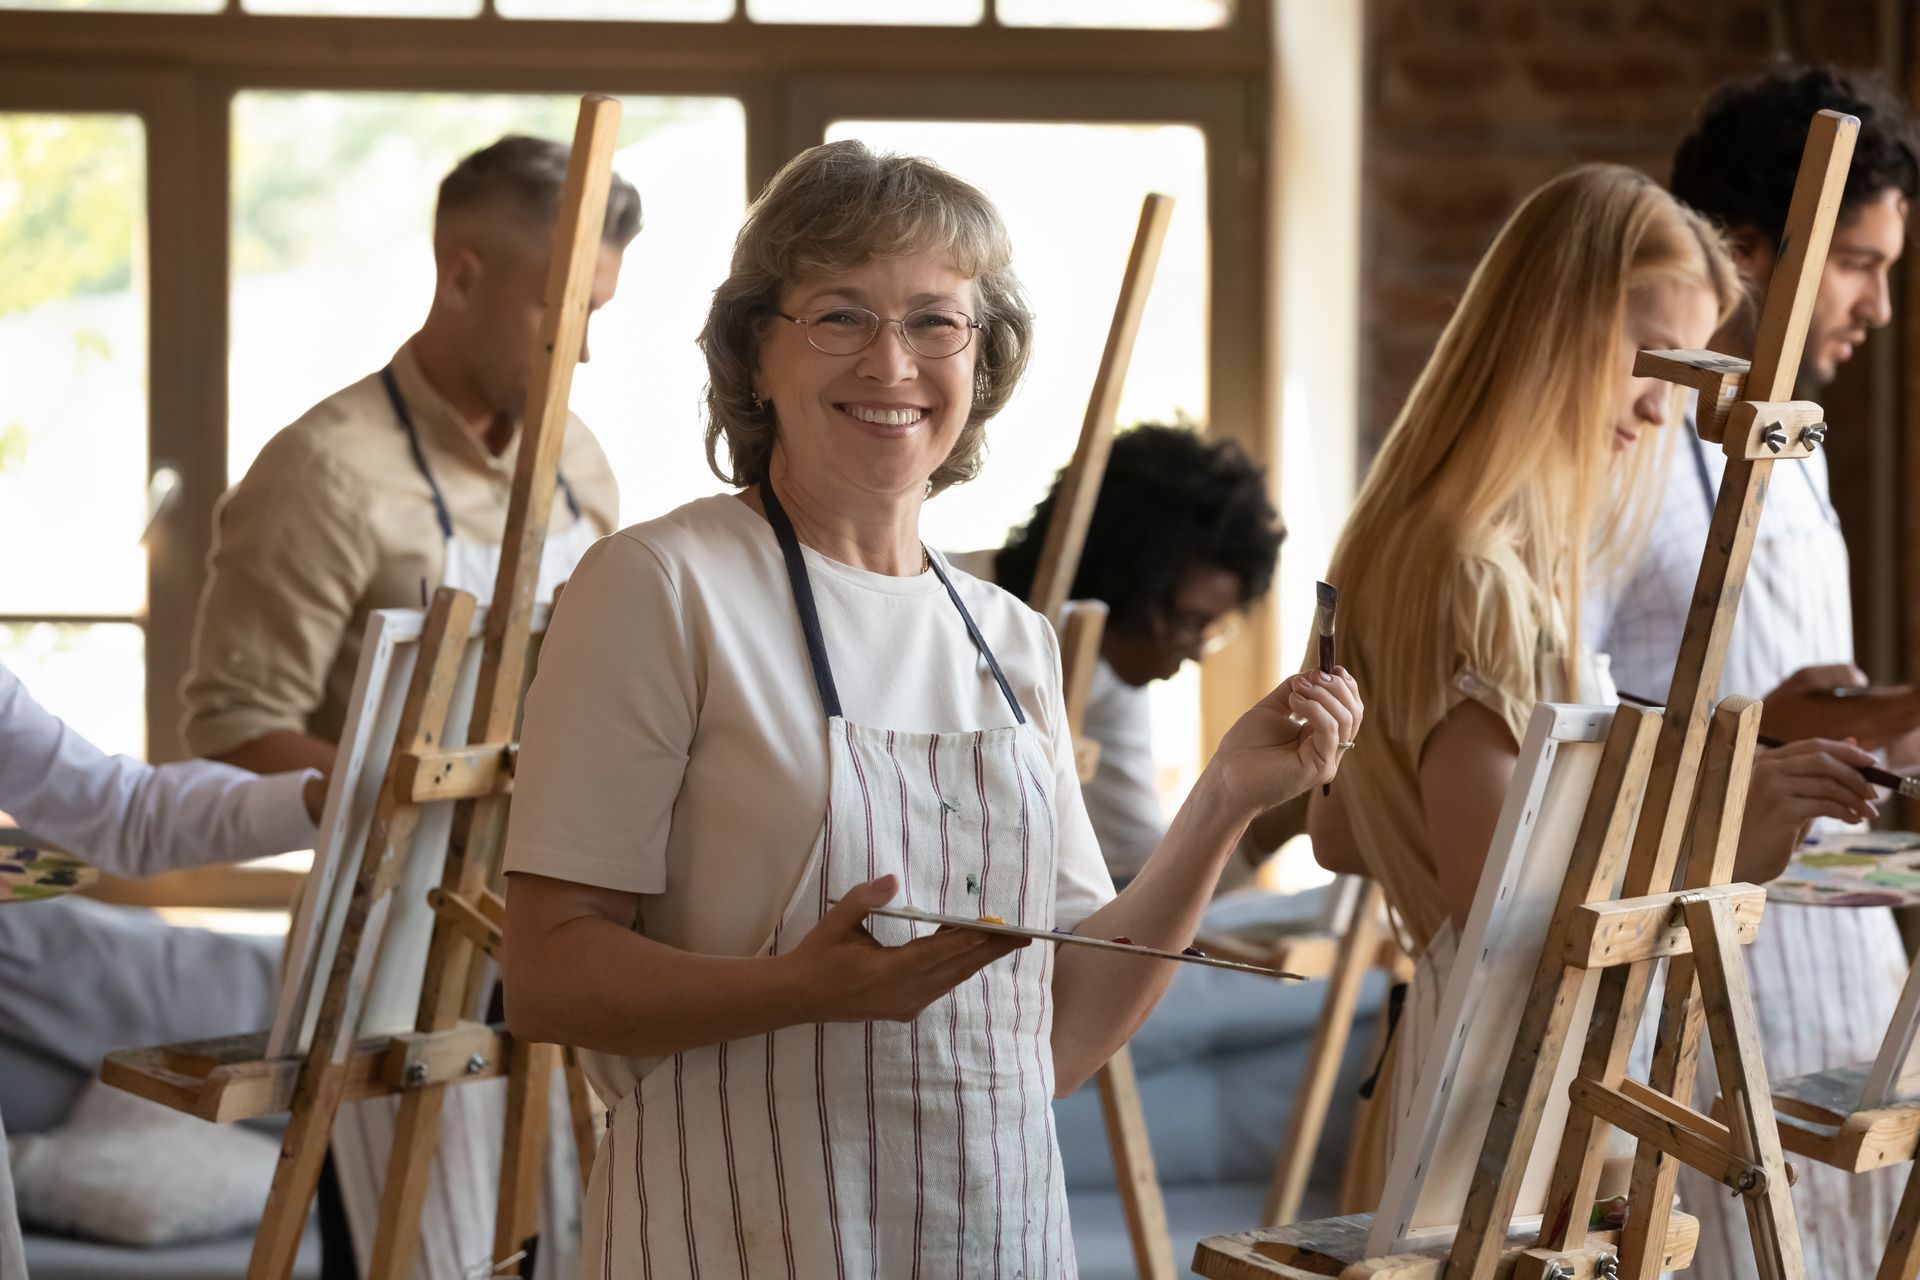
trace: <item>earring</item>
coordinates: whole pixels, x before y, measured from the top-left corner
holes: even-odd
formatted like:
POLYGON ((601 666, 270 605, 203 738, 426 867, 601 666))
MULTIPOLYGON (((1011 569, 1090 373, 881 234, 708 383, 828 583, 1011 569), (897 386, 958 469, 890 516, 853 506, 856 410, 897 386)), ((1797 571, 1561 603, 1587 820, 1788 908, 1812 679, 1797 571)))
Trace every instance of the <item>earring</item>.
POLYGON ((765 412, 768 402, 766 399, 757 394, 753 395, 751 403, 755 414, 760 414, 765 412))

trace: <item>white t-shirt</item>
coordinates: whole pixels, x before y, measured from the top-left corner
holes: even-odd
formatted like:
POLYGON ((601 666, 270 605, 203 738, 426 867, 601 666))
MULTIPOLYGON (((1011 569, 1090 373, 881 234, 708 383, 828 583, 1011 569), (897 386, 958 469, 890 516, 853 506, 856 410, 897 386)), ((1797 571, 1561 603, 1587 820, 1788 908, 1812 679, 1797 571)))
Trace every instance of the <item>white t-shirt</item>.
MULTIPOLYGON (((526 705, 506 858, 507 868, 642 894, 640 930, 654 940, 703 954, 752 955, 768 940, 823 827, 828 787, 826 725, 784 564, 770 525, 735 496, 710 496, 599 541, 575 569, 553 618, 526 705)), ((1011 710, 935 573, 898 577, 859 571, 802 548, 844 714, 855 723, 910 732, 964 731, 1012 724, 1011 710)), ((1114 895, 1080 792, 1065 721, 1058 644, 1047 622, 1005 591, 950 568, 949 573, 1052 760, 1059 817, 1056 926, 1075 925, 1114 895)))
POLYGON ((1124 682, 1103 657, 1097 662, 1089 691, 1083 734, 1101 745, 1095 776, 1085 784, 1085 800, 1110 871, 1135 876, 1157 847, 1168 826, 1157 788, 1150 690, 1124 682))

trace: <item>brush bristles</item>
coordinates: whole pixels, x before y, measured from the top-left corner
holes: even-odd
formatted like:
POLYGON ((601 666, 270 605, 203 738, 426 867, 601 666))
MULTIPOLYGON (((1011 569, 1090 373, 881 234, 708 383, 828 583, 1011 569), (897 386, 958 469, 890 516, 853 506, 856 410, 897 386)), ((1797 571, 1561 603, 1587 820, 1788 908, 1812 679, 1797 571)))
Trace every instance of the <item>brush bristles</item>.
POLYGON ((1333 608, 1337 603, 1338 592, 1336 587, 1322 581, 1316 583, 1316 598, 1319 605, 1328 608, 1333 608))

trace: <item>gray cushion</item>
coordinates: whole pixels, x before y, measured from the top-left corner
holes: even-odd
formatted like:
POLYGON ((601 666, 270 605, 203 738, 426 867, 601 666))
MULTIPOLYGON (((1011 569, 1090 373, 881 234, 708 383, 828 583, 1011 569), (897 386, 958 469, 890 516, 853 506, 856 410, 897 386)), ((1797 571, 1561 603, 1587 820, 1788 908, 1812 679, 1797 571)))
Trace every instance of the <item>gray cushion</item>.
MULTIPOLYGON (((1269 1178, 1327 987, 1324 982, 1282 985, 1188 965, 1132 1043, 1141 1098, 1160 1180, 1166 1187, 1269 1178), (1228 998, 1236 988, 1244 998, 1228 998)), ((1325 1176, 1337 1181, 1357 1102, 1357 1086, 1372 1070, 1372 1029, 1386 983, 1378 971, 1365 980, 1357 1006, 1355 1033, 1350 1038, 1324 1123, 1319 1169, 1332 1161, 1325 1176)), ((1095 1085, 1091 1081, 1054 1107, 1069 1188, 1113 1186, 1109 1147, 1095 1085)))
POLYGON ((281 939, 169 927, 152 912, 71 897, 0 908, 0 1079, 7 1081, 4 1104, 7 1128, 15 1134, 43 1131, 61 1122, 105 1054, 118 1049, 262 1030, 271 1020, 281 939))

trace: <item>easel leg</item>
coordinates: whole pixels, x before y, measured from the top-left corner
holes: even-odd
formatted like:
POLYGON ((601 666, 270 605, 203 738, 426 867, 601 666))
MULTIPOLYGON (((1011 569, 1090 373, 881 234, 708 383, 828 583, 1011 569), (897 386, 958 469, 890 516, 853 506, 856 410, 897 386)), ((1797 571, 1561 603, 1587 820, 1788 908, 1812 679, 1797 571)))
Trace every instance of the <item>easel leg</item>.
POLYGON ((395 1125, 368 1280, 404 1280, 412 1274, 419 1247, 421 1218, 437 1145, 438 1122, 446 1085, 432 1085, 403 1092, 395 1125))
POLYGON ((503 1260, 525 1247, 538 1230, 538 1215, 547 1142, 551 1086, 560 1058, 559 1045, 514 1041, 511 1049, 508 1097, 493 1257, 503 1260))
POLYGON ((1876 1273, 1876 1280, 1911 1280, 1920 1275, 1920 1160, 1916 1160, 1912 1166, 1894 1221, 1882 1261, 1876 1273))
POLYGON ((581 1181, 583 1190, 590 1179, 598 1144, 593 1102, 576 1049, 566 1045, 562 1050, 562 1063, 581 1181))
POLYGON ((1129 1048, 1123 1045, 1095 1075, 1110 1143, 1118 1188, 1126 1217, 1139 1275, 1145 1280, 1173 1280, 1175 1273, 1163 1198, 1158 1184, 1129 1048))
POLYGON ((1327 994, 1315 1031, 1305 1070, 1295 1094, 1262 1218, 1268 1226, 1278 1226, 1296 1220, 1323 1130, 1327 1108, 1350 1035, 1359 992, 1378 947, 1381 890, 1375 882, 1367 882, 1333 962, 1327 994))
POLYGON ((1685 911, 1703 988, 1720 997, 1706 1001, 1715 1059, 1730 1130, 1739 1152, 1765 1171, 1766 1186, 1745 1198, 1748 1222, 1761 1280, 1803 1280, 1804 1270, 1799 1236, 1770 1092, 1762 1064, 1758 1028, 1748 981, 1738 948, 1737 929, 1727 902, 1718 899, 1685 901, 1685 911))
MULTIPOLYGON (((1621 1239, 1620 1259, 1622 1280, 1657 1280, 1681 1162, 1648 1142, 1637 1144, 1627 1202, 1631 1206, 1621 1239)), ((1690 955, 1671 958, 1658 1033, 1648 1084, 1654 1090, 1685 1103, 1692 1093, 1704 1026, 1695 965, 1690 955)))
POLYGON ((345 1070, 327 1070, 312 1091, 296 1097, 248 1265, 247 1280, 286 1280, 291 1276, 328 1150, 333 1123, 345 1091, 345 1070))

